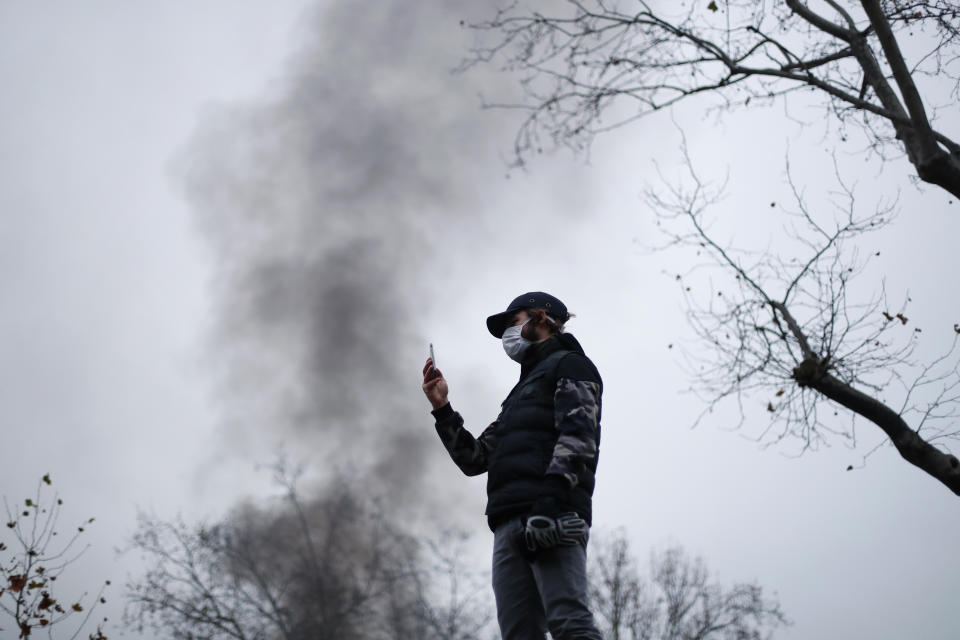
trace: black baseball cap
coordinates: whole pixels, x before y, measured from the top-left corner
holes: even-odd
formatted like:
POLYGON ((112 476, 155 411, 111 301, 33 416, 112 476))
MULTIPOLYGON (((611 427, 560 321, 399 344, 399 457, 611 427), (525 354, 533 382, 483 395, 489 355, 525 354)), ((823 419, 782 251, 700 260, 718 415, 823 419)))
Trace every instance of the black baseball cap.
POLYGON ((505 311, 489 316, 486 321, 487 328, 494 337, 501 338, 506 328, 506 322, 516 311, 528 309, 543 309, 551 316, 561 322, 565 322, 569 317, 566 306, 558 298, 543 292, 529 292, 521 295, 510 302, 505 311))

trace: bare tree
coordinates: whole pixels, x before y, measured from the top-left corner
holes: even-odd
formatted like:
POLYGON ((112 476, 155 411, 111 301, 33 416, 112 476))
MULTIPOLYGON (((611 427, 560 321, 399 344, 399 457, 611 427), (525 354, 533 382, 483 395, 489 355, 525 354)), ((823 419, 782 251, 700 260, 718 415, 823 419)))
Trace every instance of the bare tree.
POLYGON ((608 539, 594 533, 591 543, 590 588, 591 605, 605 628, 607 637, 614 640, 650 638, 659 613, 658 604, 650 592, 650 585, 641 577, 636 560, 630 552, 628 541, 622 532, 618 532, 608 539))
POLYGON ((695 96, 705 99, 709 108, 725 109, 760 104, 802 92, 815 98, 843 126, 861 126, 869 145, 882 156, 892 148, 905 153, 921 179, 960 197, 960 144, 932 126, 940 109, 954 109, 960 86, 960 9, 954 1, 875 0, 806 2, 799 0, 695 0, 691 2, 569 0, 564 4, 548 3, 549 11, 528 10, 518 3, 498 12, 492 20, 472 25, 482 36, 465 65, 494 62, 520 75, 526 102, 496 105, 521 109, 528 113, 514 143, 518 162, 542 146, 542 139, 583 150, 594 135, 695 96))
POLYGON ((442 531, 437 539, 424 539, 425 552, 421 562, 421 569, 415 572, 418 599, 416 609, 435 640, 478 640, 488 631, 493 620, 489 573, 471 569, 465 561, 469 535, 459 530, 442 531))
MULTIPOLYGON (((12 507, 5 496, 6 528, 10 535, 7 543, 0 538, 0 552, 9 556, 0 562, 0 611, 13 622, 19 633, 18 638, 29 638, 34 630, 45 632, 48 637, 77 638, 89 622, 98 605, 106 602, 104 592, 110 582, 105 580, 94 597, 85 592, 78 597, 64 598, 56 583, 64 573, 90 546, 78 547, 78 543, 95 519, 90 518, 81 523, 71 534, 59 540, 55 538, 61 533, 59 518, 63 502, 57 493, 50 494, 52 483, 50 474, 45 474, 39 482, 34 497, 24 499, 22 507, 12 507)), ((99 626, 94 633, 89 634, 90 640, 107 640, 99 626)))
POLYGON ((950 345, 940 355, 922 362, 912 357, 922 329, 908 325, 905 305, 891 309, 883 286, 859 285, 873 254, 859 251, 854 243, 890 223, 895 211, 894 203, 881 203, 863 213, 854 188, 837 176, 838 189, 833 193, 829 211, 814 211, 792 181, 794 204, 782 208, 787 220, 777 253, 731 245, 714 226, 717 216, 711 214, 724 187, 701 180, 687 155, 688 179, 646 192, 648 200, 672 246, 685 247, 696 253, 696 269, 676 276, 685 297, 690 323, 700 341, 689 370, 709 412, 727 399, 736 402, 743 423, 745 400, 762 397, 771 421, 759 438, 771 443, 790 439, 801 443, 800 453, 834 436, 856 443, 856 418, 864 418, 879 427, 901 456, 960 495, 960 462, 947 448, 960 434, 955 422, 960 415, 960 325, 944 323, 932 337, 950 345), (841 407, 850 413, 840 417, 841 407))
POLYGON ((427 583, 434 576, 424 569, 419 542, 390 524, 379 510, 359 499, 346 482, 330 486, 320 497, 306 502, 299 497, 293 476, 279 475, 286 492, 281 504, 270 506, 241 505, 229 517, 217 525, 191 527, 180 521, 169 523, 142 514, 132 547, 142 553, 150 568, 143 577, 128 582, 127 622, 175 639, 209 638, 310 640, 398 640, 415 637, 427 640, 473 640, 486 622, 480 606, 473 611, 456 595, 445 610, 429 602, 427 583))
POLYGON ((606 637, 612 640, 735 640, 769 638, 775 629, 788 623, 777 601, 765 596, 761 587, 755 584, 743 583, 725 587, 711 580, 703 559, 689 559, 680 547, 672 547, 663 552, 651 554, 649 576, 642 576, 623 532, 608 538, 591 541, 592 561, 590 584, 592 606, 603 624, 606 637))
MULTIPOLYGON (((793 104, 801 91, 819 103, 844 129, 858 124, 872 149, 884 159, 892 148, 905 153, 921 179, 960 196, 960 146, 932 125, 939 109, 955 107, 960 88, 960 7, 946 0, 766 1, 622 2, 622 10, 603 0, 571 0, 549 14, 513 5, 475 27, 490 44, 478 44, 467 64, 497 61, 521 75, 527 102, 513 106, 528 112, 514 145, 520 162, 547 134, 553 142, 582 150, 595 134, 697 96, 721 110, 778 100, 793 104)), ((839 173, 836 193, 820 192, 817 206, 809 205, 803 190, 788 178, 794 201, 777 248, 736 246, 713 227, 711 212, 723 190, 700 179, 687 156, 689 177, 646 194, 671 245, 695 250, 694 271, 676 275, 687 303, 689 320, 699 340, 690 362, 695 388, 712 412, 722 401, 735 401, 743 424, 745 402, 762 398, 771 419, 760 439, 767 443, 797 441, 802 453, 835 436, 855 444, 858 416, 878 426, 903 457, 960 495, 960 463, 947 447, 960 433, 955 425, 960 413, 960 326, 944 323, 935 336, 950 347, 923 361, 914 357, 919 327, 909 326, 904 303, 891 309, 883 287, 875 278, 864 288, 860 281, 871 255, 857 249, 868 233, 884 228, 895 215, 895 201, 881 202, 866 212, 839 173), (693 286, 691 279, 706 270, 711 277, 693 286)))

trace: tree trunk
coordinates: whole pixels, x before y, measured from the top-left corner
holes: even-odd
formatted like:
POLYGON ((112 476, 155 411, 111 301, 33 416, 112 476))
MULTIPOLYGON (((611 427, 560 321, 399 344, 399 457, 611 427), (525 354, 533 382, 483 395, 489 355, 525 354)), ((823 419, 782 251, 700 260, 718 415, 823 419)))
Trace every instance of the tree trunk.
POLYGON ((925 182, 939 186, 960 199, 960 154, 940 151, 916 164, 919 177, 925 182))

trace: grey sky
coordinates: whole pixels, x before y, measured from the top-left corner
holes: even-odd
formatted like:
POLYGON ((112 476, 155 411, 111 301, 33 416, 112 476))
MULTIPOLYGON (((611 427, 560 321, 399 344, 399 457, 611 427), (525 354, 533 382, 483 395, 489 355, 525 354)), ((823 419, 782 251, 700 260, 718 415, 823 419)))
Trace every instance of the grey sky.
MULTIPOLYGON (((796 458, 776 448, 762 450, 746 436, 766 426, 759 399, 743 432, 727 432, 732 416, 721 413, 690 431, 699 408, 668 344, 688 338, 672 274, 689 266, 688 255, 644 255, 638 245, 656 238, 639 192, 655 178, 654 158, 669 176, 677 171, 677 137, 667 116, 652 118, 597 140, 589 163, 556 153, 506 177, 513 116, 480 111, 478 94, 508 89, 509 79, 483 74, 450 76, 465 39, 457 26, 458 11, 391 3, 357 16, 356 6, 339 3, 327 14, 300 2, 135 5, 102 1, 56 8, 13 2, 0 4, 0 226, 4 283, 0 288, 0 388, 4 441, 0 456, 0 492, 18 499, 48 470, 68 503, 67 517, 99 517, 82 573, 121 581, 135 563, 112 555, 133 528, 136 506, 193 518, 216 516, 242 497, 270 493, 266 478, 252 470, 282 445, 296 458, 319 466, 332 455, 390 483, 417 459, 424 496, 437 486, 461 506, 455 514, 407 491, 403 497, 437 520, 454 519, 477 528, 479 555, 487 554, 482 479, 463 479, 435 439, 417 378, 430 340, 451 386, 451 400, 476 433, 492 419, 517 370, 483 328, 483 318, 523 290, 543 289, 560 296, 578 316, 569 325, 605 376, 604 431, 596 503, 598 529, 625 526, 638 552, 675 542, 702 556, 723 581, 755 580, 777 593, 794 624, 778 638, 953 638, 960 619, 955 606, 960 510, 948 491, 883 448, 857 471, 844 471, 880 440, 865 424, 857 452, 840 445, 796 458)), ((867 191, 903 184, 901 219, 874 241, 891 298, 911 294, 911 321, 925 329, 921 354, 943 349, 938 332, 960 321, 960 308, 952 281, 960 206, 930 189, 915 193, 902 158, 879 170, 844 148, 839 155, 867 191)), ((777 108, 735 115, 718 124, 693 106, 677 112, 704 172, 731 175, 725 217, 767 215, 770 201, 784 201, 783 160, 789 146, 793 166, 815 186, 831 178, 821 139, 785 121, 777 108)), ((736 237, 766 242, 752 223, 736 237)))

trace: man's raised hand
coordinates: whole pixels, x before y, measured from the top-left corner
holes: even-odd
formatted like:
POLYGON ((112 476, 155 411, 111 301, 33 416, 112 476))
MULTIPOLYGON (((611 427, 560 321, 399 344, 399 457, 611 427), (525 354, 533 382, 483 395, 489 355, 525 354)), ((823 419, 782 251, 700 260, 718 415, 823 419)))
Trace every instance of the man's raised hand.
POLYGON ((432 359, 428 358, 423 369, 423 384, 422 386, 424 393, 434 409, 438 409, 448 403, 448 385, 440 370, 434 368, 432 359))

